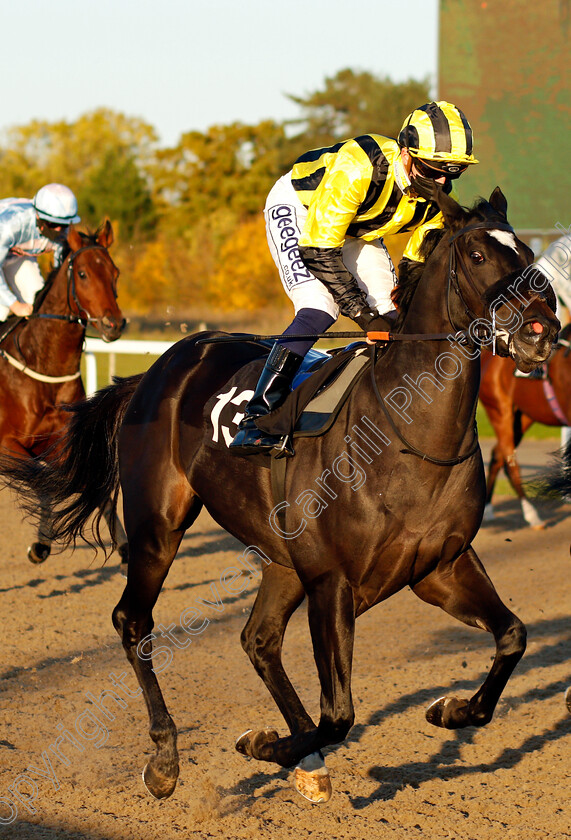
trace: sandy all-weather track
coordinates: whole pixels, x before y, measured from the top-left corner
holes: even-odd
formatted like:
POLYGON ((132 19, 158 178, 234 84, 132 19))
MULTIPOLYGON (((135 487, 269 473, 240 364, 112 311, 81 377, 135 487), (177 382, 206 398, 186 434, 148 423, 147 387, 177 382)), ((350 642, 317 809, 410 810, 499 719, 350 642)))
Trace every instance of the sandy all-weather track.
MULTIPOLYGON (((0 696, 0 816, 6 823, 15 794, 35 797, 28 811, 20 802, 17 821, 0 826, 0 838, 146 840, 160 838, 296 838, 359 840, 363 838, 454 838, 458 840, 570 838, 571 717, 562 699, 571 679, 571 596, 570 577, 571 505, 542 505, 551 523, 542 533, 524 527, 514 499, 497 500, 498 519, 481 530, 475 545, 502 597, 527 625, 530 642, 489 727, 452 732, 436 729, 426 722, 423 713, 431 701, 450 691, 466 697, 477 689, 489 668, 494 645, 486 633, 467 628, 405 591, 372 610, 358 621, 353 683, 357 721, 345 744, 326 752, 334 793, 329 805, 311 806, 292 789, 287 770, 242 758, 234 749, 234 739, 249 727, 274 726, 285 731, 280 715, 240 647, 239 635, 255 595, 254 577, 241 595, 230 596, 221 588, 220 577, 244 551, 203 513, 183 543, 155 610, 156 625, 179 625, 181 614, 202 598, 213 603, 201 609, 211 622, 183 649, 188 636, 174 632, 181 648, 170 643, 162 656, 161 685, 180 733, 181 777, 173 798, 158 803, 145 791, 139 774, 151 749, 146 711, 129 668, 109 616, 124 586, 115 555, 106 566, 88 547, 54 556, 43 566, 31 566, 24 555, 33 527, 23 522, 9 491, 0 493, 2 536, 0 610, 3 624, 0 696), (49 749, 64 732, 73 733, 78 747, 59 741, 60 757, 49 749), (106 692, 105 712, 89 702, 106 692), (221 603, 214 602, 212 584, 218 588, 221 603), (110 689, 122 698, 122 708, 114 701, 110 689), (124 688, 114 688, 113 679, 123 680, 124 688), (34 779, 35 790, 21 774, 34 779)), ((303 605, 286 634, 285 663, 312 714, 317 715, 319 693, 303 605)), ((553 442, 536 449, 522 444, 522 456, 554 450, 553 442)))

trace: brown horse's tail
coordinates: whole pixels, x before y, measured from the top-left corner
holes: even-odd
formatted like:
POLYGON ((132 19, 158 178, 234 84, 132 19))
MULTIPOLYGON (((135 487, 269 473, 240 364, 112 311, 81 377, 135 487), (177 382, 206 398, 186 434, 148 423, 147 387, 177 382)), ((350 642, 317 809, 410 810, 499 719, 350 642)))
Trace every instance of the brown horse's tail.
POLYGON ((92 545, 106 548, 101 532, 101 520, 105 514, 112 534, 119 490, 118 433, 128 405, 143 374, 116 380, 113 384, 99 391, 92 397, 69 406, 71 417, 62 438, 54 448, 40 459, 22 460, 6 456, 0 458, 0 472, 3 483, 16 491, 23 507, 33 521, 38 519, 38 499, 50 506, 52 517, 50 538, 64 547, 77 543, 78 537, 92 545), (95 517, 88 529, 88 522, 95 511, 95 517))

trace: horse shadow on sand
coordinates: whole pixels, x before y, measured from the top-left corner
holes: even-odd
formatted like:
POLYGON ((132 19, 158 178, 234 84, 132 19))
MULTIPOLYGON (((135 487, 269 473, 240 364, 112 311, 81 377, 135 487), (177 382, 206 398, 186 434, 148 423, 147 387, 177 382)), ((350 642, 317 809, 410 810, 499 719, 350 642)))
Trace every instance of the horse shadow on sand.
MULTIPOLYGON (((566 711, 563 696, 571 681, 571 671, 566 677, 542 684, 524 694, 503 699, 495 714, 495 721, 516 709, 555 697, 561 697, 561 719, 553 721, 552 726, 527 738, 518 744, 507 746, 492 761, 468 764, 463 757, 464 748, 472 744, 478 731, 476 727, 449 731, 449 737, 434 753, 424 760, 407 762, 394 766, 371 766, 366 775, 379 783, 377 789, 368 796, 349 796, 354 810, 361 810, 374 802, 391 800, 406 787, 418 788, 426 781, 434 778, 450 781, 479 774, 492 775, 497 769, 514 769, 528 754, 540 751, 545 745, 571 735, 571 718, 566 711)), ((422 716, 427 706, 436 698, 444 694, 471 695, 478 689, 487 674, 483 672, 473 678, 454 681, 451 691, 450 684, 433 685, 402 696, 370 713, 367 719, 354 725, 344 743, 324 750, 325 755, 344 749, 350 743, 359 743, 370 730, 394 716, 400 716, 409 709, 417 708, 422 716)), ((545 619, 528 625, 528 638, 536 642, 545 637, 545 644, 522 658, 515 671, 516 676, 540 669, 569 663, 571 659, 571 622, 568 618, 545 619)), ((283 782, 289 778, 291 770, 283 769, 276 772, 257 772, 228 789, 219 789, 220 796, 240 796, 239 802, 234 801, 226 807, 228 811, 247 809, 260 797, 270 799, 283 793, 283 782)), ((487 636, 477 640, 465 630, 462 639, 457 632, 452 638, 449 629, 434 632, 428 642, 433 650, 445 650, 447 654, 464 651, 469 638, 472 651, 489 646, 487 636)), ((411 659, 425 657, 426 639, 422 647, 411 659)))

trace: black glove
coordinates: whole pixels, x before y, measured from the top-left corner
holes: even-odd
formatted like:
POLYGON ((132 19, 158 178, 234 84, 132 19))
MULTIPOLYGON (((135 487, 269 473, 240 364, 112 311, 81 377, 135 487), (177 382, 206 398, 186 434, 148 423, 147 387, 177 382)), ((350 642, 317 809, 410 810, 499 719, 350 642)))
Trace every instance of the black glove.
POLYGON ((368 308, 366 309, 362 309, 358 314, 353 316, 353 320, 357 323, 359 327, 365 331, 368 330, 369 324, 376 318, 380 317, 378 311, 368 308))
POLYGON ((391 320, 383 316, 377 314, 377 316, 368 323, 366 329, 366 333, 377 332, 390 332, 392 324, 391 320))
POLYGON ((377 310, 368 309, 366 310, 362 310, 358 315, 354 317, 355 322, 366 332, 379 331, 386 331, 390 330, 392 323, 390 318, 380 315, 377 310))

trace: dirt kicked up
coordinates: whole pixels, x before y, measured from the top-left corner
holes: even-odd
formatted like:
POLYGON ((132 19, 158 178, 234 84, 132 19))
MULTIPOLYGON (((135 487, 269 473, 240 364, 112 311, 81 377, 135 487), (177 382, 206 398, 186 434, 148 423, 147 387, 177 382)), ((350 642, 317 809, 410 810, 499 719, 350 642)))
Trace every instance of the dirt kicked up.
MULTIPOLYGON (((501 596, 528 626, 528 649, 504 693, 493 721, 487 728, 446 731, 429 726, 423 715, 427 705, 447 691, 468 697, 482 681, 490 665, 494 643, 485 633, 467 628, 404 591, 358 620, 353 685, 357 721, 344 745, 327 751, 325 760, 332 773, 333 797, 327 805, 310 805, 292 789, 289 772, 272 765, 246 760, 234 750, 234 741, 245 729, 272 726, 284 732, 283 720, 240 647, 239 635, 255 596, 254 576, 244 591, 231 596, 218 588, 220 576, 244 550, 203 513, 182 545, 155 610, 155 623, 170 631, 161 637, 161 684, 180 733, 181 776, 173 798, 158 802, 145 791, 140 774, 151 748, 146 710, 109 618, 124 586, 116 555, 105 565, 88 547, 57 555, 42 566, 31 566, 24 555, 33 528, 22 520, 10 493, 0 493, 2 535, 0 613, 3 622, 0 694, 0 838, 19 840, 149 840, 177 838, 266 838, 281 840, 361 840, 365 838, 454 838, 458 840, 553 840, 571 837, 569 797, 571 770, 571 717, 562 698, 571 678, 570 505, 542 506, 551 523, 542 533, 525 528, 515 499, 496 499, 497 521, 483 527, 474 544, 501 596), (175 630, 182 612, 201 603, 202 618, 192 638, 175 630)), ((287 629, 284 662, 314 717, 318 715, 319 691, 303 605, 287 629)))

